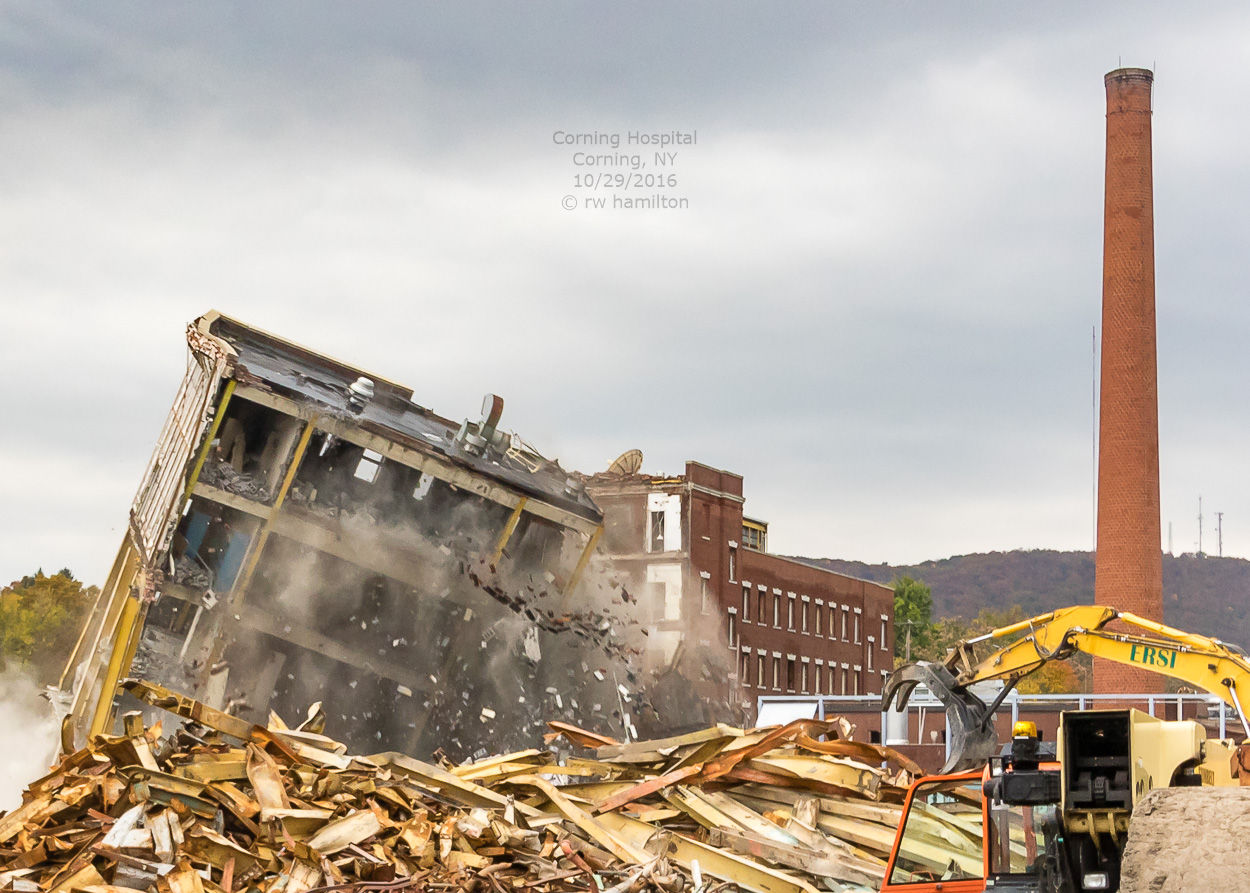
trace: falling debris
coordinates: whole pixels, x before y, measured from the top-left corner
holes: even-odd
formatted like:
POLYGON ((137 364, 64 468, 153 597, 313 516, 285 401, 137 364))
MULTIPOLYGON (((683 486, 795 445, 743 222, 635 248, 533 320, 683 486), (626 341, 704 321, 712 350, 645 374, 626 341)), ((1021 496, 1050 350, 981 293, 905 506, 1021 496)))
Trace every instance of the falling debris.
POLYGON ((640 893, 688 893, 734 889, 788 893, 876 889, 880 885, 903 793, 918 767, 891 749, 855 742, 846 720, 802 720, 780 728, 746 731, 721 725, 666 740, 626 743, 561 722, 551 722, 547 746, 442 767, 396 753, 355 756, 333 738, 305 728, 324 714, 318 707, 299 728, 289 728, 275 713, 264 728, 153 684, 127 681, 130 695, 183 717, 184 725, 162 738, 162 721, 145 727, 140 712, 125 715, 123 736, 96 736, 27 789, 21 807, 0 818, 0 890, 110 893, 122 888, 168 893, 300 893, 325 887, 361 889, 640 893), (556 758, 556 748, 578 747, 589 755, 556 758))

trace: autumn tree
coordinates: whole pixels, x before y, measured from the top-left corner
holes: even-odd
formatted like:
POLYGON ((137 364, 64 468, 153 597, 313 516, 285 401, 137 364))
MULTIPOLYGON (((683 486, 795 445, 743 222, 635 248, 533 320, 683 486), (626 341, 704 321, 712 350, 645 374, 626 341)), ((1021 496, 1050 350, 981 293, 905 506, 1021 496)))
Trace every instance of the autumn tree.
POLYGON ((29 670, 40 683, 52 683, 57 680, 75 643, 82 624, 98 593, 97 587, 86 587, 66 568, 48 577, 41 570, 0 590, 0 671, 16 666, 29 670))

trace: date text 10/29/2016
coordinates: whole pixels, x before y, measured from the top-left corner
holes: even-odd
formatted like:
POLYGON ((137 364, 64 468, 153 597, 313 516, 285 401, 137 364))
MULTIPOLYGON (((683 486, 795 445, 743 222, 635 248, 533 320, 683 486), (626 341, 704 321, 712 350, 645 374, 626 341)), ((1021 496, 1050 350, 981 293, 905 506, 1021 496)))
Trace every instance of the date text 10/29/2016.
POLYGON ((573 183, 575 188, 614 189, 675 188, 678 184, 678 176, 672 173, 665 174, 615 173, 597 172, 596 173, 574 174, 573 183))

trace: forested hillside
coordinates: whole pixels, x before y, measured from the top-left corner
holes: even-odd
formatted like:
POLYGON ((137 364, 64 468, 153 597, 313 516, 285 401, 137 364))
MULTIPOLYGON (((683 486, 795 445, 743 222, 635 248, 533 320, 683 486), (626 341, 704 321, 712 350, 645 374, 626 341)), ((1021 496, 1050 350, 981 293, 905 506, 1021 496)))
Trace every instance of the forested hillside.
MULTIPOLYGON (((1092 553, 1024 550, 959 556, 912 566, 873 565, 837 559, 798 559, 841 573, 886 584, 899 576, 912 576, 932 587, 934 619, 955 616, 974 618, 985 607, 1001 610, 1019 604, 1027 615, 1039 614, 1056 607, 1093 602, 1094 568, 1092 553)), ((1184 630, 1216 637, 1250 649, 1250 562, 1245 559, 1163 555, 1165 622, 1184 630)))

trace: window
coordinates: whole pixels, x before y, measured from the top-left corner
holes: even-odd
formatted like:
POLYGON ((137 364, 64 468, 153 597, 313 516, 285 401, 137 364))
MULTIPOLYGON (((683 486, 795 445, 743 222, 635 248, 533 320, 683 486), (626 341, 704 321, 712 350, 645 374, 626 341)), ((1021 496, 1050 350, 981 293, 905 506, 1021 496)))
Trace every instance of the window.
POLYGON ((990 827, 986 842, 989 853, 990 872, 993 877, 1014 876, 1039 877, 1048 861, 1048 856, 1056 852, 1062 844, 1062 830, 1059 805, 1053 804, 1040 804, 1031 806, 1011 805, 1002 802, 995 793, 989 793, 991 799, 989 813, 990 827))
POLYGON ((749 651, 742 651, 740 658, 740 665, 739 676, 743 687, 749 687, 750 654, 749 651))
POLYGON ((848 620, 849 609, 845 606, 842 606, 841 617, 841 641, 848 641, 847 631, 848 627, 847 619, 848 620))
POLYGON ((709 579, 710 575, 706 572, 700 572, 700 589, 701 613, 706 614, 710 613, 709 584, 709 579))
POLYGON ((818 636, 818 637, 822 635, 821 622, 823 604, 817 601, 814 611, 814 635, 818 636))
POLYGON ((779 655, 773 655, 773 690, 780 690, 781 686, 781 677, 780 679, 781 669, 780 662, 781 660, 779 655))
POLYGON ((795 630, 795 614, 796 600, 794 594, 789 594, 787 601, 787 629, 792 632, 795 630))
POLYGON ((774 593, 773 602, 773 624, 774 628, 780 628, 780 611, 781 597, 779 593, 774 593))
POLYGON ((809 670, 809 664, 805 660, 801 662, 800 673, 800 691, 804 694, 808 694, 809 670))
POLYGON ((793 693, 796 688, 797 675, 796 660, 793 656, 787 657, 786 676, 786 687, 787 691, 793 693))
POLYGON ((817 694, 821 693, 822 671, 822 665, 818 663, 814 666, 813 688, 813 692, 817 694))
POLYGON ((757 655, 757 686, 760 690, 765 688, 765 657, 762 652, 757 655))
MULTIPOLYGON (((947 815, 945 822, 961 827, 980 828, 982 819, 982 786, 980 781, 946 781, 922 783, 916 790, 911 805, 901 824, 901 841, 890 879, 891 884, 933 884, 934 878, 956 880, 982 877, 983 863, 982 845, 989 845, 992 854, 994 833, 984 843, 980 836, 967 836, 943 845, 951 850, 942 849, 942 866, 936 870, 930 847, 935 813, 947 815)), ((1040 855, 1048 847, 1036 846, 1034 850, 1040 855)), ((992 871, 995 863, 991 854, 992 871)))
POLYGON ((647 552, 661 552, 665 551, 664 545, 666 512, 653 510, 650 513, 649 535, 647 552))
POLYGON ((860 686, 861 668, 856 667, 852 675, 853 689, 853 695, 859 696, 860 692, 860 686))
POLYGON ((861 616, 857 613, 854 618, 854 644, 861 644, 861 616))
POLYGON ((827 674, 827 694, 831 696, 834 694, 836 669, 834 665, 830 664, 827 674))
POLYGON ((744 518, 742 530, 742 546, 753 551, 763 552, 767 551, 767 527, 766 523, 744 518))
POLYGON ((731 648, 737 647, 736 610, 730 607, 728 615, 728 643, 731 648))
POLYGON ((803 601, 801 605, 801 631, 804 635, 809 633, 809 602, 803 601))
POLYGON ((750 600, 750 593, 751 591, 749 583, 744 583, 742 587, 742 605, 741 609, 742 619, 744 623, 751 623, 750 600))
POLYGON ((873 649, 874 641, 873 637, 869 637, 868 641, 867 656, 867 667, 870 671, 874 669, 874 647, 873 649))
POLYGON ((835 639, 836 619, 836 605, 831 604, 828 611, 829 619, 828 637, 831 639, 835 639))
POLYGON ((887 650, 887 632, 888 618, 884 614, 881 618, 880 645, 881 650, 886 651, 887 650))
POLYGON ((736 582, 736 568, 737 552, 735 544, 730 544, 728 555, 728 579, 731 583, 736 582))
POLYGON ((365 449, 354 473, 355 478, 371 484, 375 482, 380 469, 383 457, 380 453, 365 449))
POLYGON ((840 692, 843 696, 847 694, 847 686, 848 682, 847 678, 848 674, 848 667, 844 664, 841 668, 841 681, 840 692))

